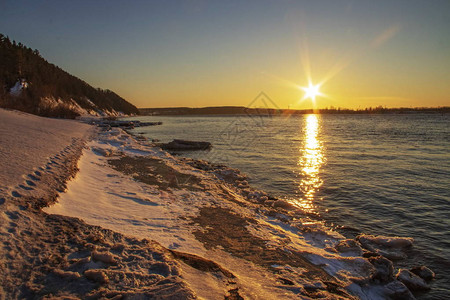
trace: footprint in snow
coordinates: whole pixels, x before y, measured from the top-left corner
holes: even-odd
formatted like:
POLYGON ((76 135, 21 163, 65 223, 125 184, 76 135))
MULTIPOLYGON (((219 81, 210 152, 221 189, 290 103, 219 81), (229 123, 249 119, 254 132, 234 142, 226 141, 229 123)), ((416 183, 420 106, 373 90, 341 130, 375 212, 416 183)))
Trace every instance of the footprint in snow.
POLYGON ((30 186, 36 186, 36 185, 33 181, 29 180, 26 180, 26 184, 30 186))
POLYGON ((17 198, 23 196, 21 194, 16 191, 12 191, 11 196, 12 194, 12 196, 17 198))
POLYGON ((41 180, 37 177, 31 174, 29 174, 28 177, 29 178, 34 181, 39 181, 41 180))
POLYGON ((28 186, 23 185, 19 185, 20 188, 24 190, 29 190, 27 191, 32 190, 33 190, 33 188, 28 186))
POLYGON ((6 211, 5 214, 10 218, 8 219, 14 220, 18 219, 18 213, 13 211, 6 211))
POLYGON ((181 247, 181 245, 177 243, 173 243, 171 244, 170 244, 168 248, 171 249, 176 249, 180 247, 181 247))

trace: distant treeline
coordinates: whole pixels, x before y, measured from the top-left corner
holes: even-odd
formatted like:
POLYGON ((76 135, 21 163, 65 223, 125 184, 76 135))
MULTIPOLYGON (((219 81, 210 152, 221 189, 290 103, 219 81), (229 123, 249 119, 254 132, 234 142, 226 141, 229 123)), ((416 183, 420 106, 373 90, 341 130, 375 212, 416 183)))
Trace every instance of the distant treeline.
POLYGON ((12 108, 36 114, 48 116, 72 117, 78 113, 69 109, 70 105, 61 105, 42 107, 41 99, 50 98, 61 103, 73 104, 73 100, 83 109, 102 112, 109 111, 120 111, 127 114, 139 112, 137 108, 110 90, 104 90, 92 87, 82 80, 66 72, 57 66, 46 61, 40 54, 38 50, 34 50, 12 40, 0 33, 0 107, 12 108), (26 87, 14 96, 11 92, 12 87, 17 86, 18 82, 23 82, 26 87))
POLYGON ((418 113, 450 113, 450 107, 424 108, 426 107, 416 108, 385 108, 380 106, 374 108, 356 109, 358 110, 335 108, 298 110, 288 109, 256 108, 250 108, 239 106, 225 106, 221 107, 214 107, 194 108, 184 107, 162 108, 143 108, 139 109, 142 115, 247 115, 271 115, 302 114, 310 114, 314 113, 327 114, 395 114, 418 113))

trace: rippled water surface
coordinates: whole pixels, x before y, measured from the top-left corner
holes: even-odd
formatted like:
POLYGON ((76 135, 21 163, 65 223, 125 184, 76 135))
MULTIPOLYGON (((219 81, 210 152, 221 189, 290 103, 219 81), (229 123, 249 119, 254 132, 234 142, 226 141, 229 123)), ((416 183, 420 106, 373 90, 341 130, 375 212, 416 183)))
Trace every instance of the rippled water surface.
POLYGON ((402 115, 309 115, 285 117, 211 116, 139 117, 140 120, 162 121, 164 125, 134 129, 135 133, 141 133, 148 137, 166 142, 175 138, 208 141, 214 145, 210 152, 191 152, 182 154, 190 157, 225 164, 239 169, 249 176, 252 185, 279 197, 287 198, 300 207, 324 220, 332 226, 338 226, 343 234, 352 237, 361 232, 373 234, 406 236, 415 238, 415 245, 408 260, 399 264, 407 266, 425 264, 435 270, 438 278, 433 284, 431 292, 419 296, 420 299, 448 299, 450 290, 450 116, 437 114, 406 114, 402 115))

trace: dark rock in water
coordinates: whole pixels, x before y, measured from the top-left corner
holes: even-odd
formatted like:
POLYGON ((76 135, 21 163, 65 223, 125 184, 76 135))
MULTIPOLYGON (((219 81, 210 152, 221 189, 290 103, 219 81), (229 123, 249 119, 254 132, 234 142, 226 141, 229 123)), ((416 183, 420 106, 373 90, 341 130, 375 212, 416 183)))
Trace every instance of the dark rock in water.
POLYGON ((102 127, 108 127, 106 126, 115 127, 130 127, 134 128, 134 127, 136 123, 132 121, 127 121, 109 120, 105 120, 100 124, 97 126, 102 127))
POLYGON ((414 300, 415 298, 410 291, 402 282, 395 280, 385 285, 385 291, 387 295, 388 296, 392 299, 397 300, 414 300))
POLYGON ((141 122, 136 120, 132 121, 118 120, 110 120, 106 119, 98 122, 94 122, 95 125, 96 123, 98 127, 104 127, 108 128, 115 127, 122 127, 127 128, 144 127, 149 126, 162 125, 162 122, 141 122))
POLYGON ((411 272, 417 275, 423 279, 427 281, 434 279, 435 275, 435 274, 432 270, 425 266, 420 266, 418 267, 414 267, 411 269, 410 270, 411 272))
POLYGON ((373 274, 372 278, 375 279, 379 280, 382 282, 387 282, 392 280, 393 278, 393 274, 394 270, 392 261, 388 259, 381 256, 376 256, 378 257, 371 257, 368 259, 370 263, 374 266, 376 270, 375 274, 373 274))
POLYGON ((396 278, 404 284, 411 290, 417 291, 422 290, 427 290, 431 288, 428 285, 423 279, 406 269, 399 269, 398 273, 396 274, 396 278))
POLYGON ((207 142, 191 141, 174 139, 173 141, 166 144, 161 144, 161 148, 166 150, 185 151, 202 150, 206 150, 211 148, 212 147, 211 143, 207 142))
POLYGON ((139 127, 154 126, 158 125, 162 125, 163 123, 159 121, 160 122, 145 122, 133 121, 135 122, 135 126, 139 127))

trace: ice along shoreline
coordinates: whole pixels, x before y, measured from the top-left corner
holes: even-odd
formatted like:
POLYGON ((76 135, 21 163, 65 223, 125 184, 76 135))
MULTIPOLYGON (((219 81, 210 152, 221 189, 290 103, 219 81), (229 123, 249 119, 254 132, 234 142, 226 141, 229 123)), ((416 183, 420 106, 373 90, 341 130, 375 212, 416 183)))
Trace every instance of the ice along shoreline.
MULTIPOLYGON (((413 297, 408 288, 395 278, 392 262, 383 256, 401 256, 404 249, 411 246, 411 239, 362 236, 356 240, 346 239, 337 233, 310 222, 306 216, 281 200, 272 199, 263 192, 252 189, 239 171, 222 166, 215 166, 203 161, 197 161, 173 156, 141 140, 134 138, 119 128, 100 134, 99 139, 90 144, 80 162, 81 175, 86 174, 86 179, 78 178, 69 184, 69 193, 61 195, 60 203, 47 211, 80 217, 87 222, 140 238, 149 237, 161 243, 167 248, 201 256, 212 260, 228 270, 237 278, 234 283, 242 296, 250 298, 270 295, 284 298, 325 296, 331 298, 342 297, 353 298, 352 294, 362 299, 397 297, 413 297), (83 198, 82 193, 75 198, 76 190, 86 190, 86 185, 96 179, 88 175, 97 176, 103 174, 96 180, 108 184, 88 188, 89 194, 95 193, 104 201, 101 206, 89 207, 89 201, 77 204, 85 208, 83 213, 68 205, 83 198), (95 213, 85 213, 100 210, 102 216, 95 213), (260 282, 259 287, 254 284, 255 280, 260 282), (248 270, 252 270, 252 276, 248 276, 248 270)), ((224 283, 206 281, 210 286, 197 286, 193 289, 199 294, 211 289, 211 285, 216 286, 215 292, 224 294, 224 283)), ((408 279, 425 284, 420 288, 428 288, 424 280, 403 269, 402 280, 413 289, 418 288, 408 283, 408 279)))

